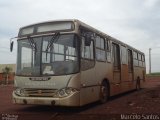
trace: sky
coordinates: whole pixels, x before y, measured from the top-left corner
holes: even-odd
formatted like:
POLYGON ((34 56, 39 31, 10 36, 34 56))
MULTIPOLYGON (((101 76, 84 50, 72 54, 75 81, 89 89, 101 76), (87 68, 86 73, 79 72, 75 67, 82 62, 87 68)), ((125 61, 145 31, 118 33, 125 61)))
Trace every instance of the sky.
POLYGON ((37 0, 39 1, 33 0, 1 0, 0 3, 0 60, 0 64, 12 63, 16 63, 16 49, 17 47, 15 42, 14 51, 11 53, 9 50, 10 38, 17 36, 20 27, 39 22, 42 22, 50 20, 65 19, 78 19, 103 32, 121 41, 126 43, 135 48, 140 50, 145 53, 146 57, 146 71, 148 72, 149 47, 150 49, 151 47, 152 72, 160 72, 160 13, 159 15, 160 9, 160 0, 37 0))

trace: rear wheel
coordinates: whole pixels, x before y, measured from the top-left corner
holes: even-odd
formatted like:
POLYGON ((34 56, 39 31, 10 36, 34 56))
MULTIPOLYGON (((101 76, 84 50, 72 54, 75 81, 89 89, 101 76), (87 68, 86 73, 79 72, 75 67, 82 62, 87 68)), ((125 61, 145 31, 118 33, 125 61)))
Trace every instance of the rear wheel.
POLYGON ((109 88, 108 90, 109 87, 107 83, 106 82, 102 82, 100 90, 100 102, 103 103, 107 102, 109 97, 109 88))
POLYGON ((136 83, 136 90, 140 90, 141 88, 140 82, 140 78, 138 76, 136 83))

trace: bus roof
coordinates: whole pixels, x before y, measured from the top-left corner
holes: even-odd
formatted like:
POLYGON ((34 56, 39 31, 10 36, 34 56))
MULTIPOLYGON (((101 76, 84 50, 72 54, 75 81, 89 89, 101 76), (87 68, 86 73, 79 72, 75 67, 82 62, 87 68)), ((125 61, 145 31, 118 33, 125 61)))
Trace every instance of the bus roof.
POLYGON ((78 20, 76 20, 80 25, 94 31, 96 33, 100 35, 104 36, 110 40, 119 44, 126 46, 131 49, 133 49, 133 50, 138 52, 142 54, 145 54, 139 50, 138 50, 131 46, 115 38, 108 35, 107 34, 100 31, 94 28, 89 25, 87 25, 87 24, 82 22, 78 20))
POLYGON ((115 38, 110 36, 107 34, 102 32, 87 24, 77 19, 64 19, 62 20, 53 20, 42 22, 37 23, 28 25, 26 26, 21 27, 20 29, 21 29, 35 25, 46 23, 59 22, 74 22, 78 24, 80 26, 82 26, 88 29, 93 31, 97 34, 102 35, 100 36, 104 36, 110 40, 119 44, 121 44, 128 47, 128 48, 133 49, 133 50, 138 52, 142 54, 144 54, 144 53, 134 48, 129 45, 128 45, 125 43, 115 38))

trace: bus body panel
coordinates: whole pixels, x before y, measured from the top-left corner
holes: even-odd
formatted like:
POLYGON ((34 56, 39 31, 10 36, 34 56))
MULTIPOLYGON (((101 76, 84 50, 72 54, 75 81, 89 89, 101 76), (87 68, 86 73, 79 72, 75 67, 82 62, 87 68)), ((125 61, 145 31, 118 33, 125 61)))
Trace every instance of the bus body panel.
POLYGON ((80 72, 81 74, 81 83, 80 98, 80 104, 83 105, 90 103, 91 100, 93 102, 99 99, 99 92, 98 92, 99 90, 97 89, 98 85, 98 83, 95 77, 96 72, 95 71, 95 67, 91 68, 93 69, 85 70, 80 72))

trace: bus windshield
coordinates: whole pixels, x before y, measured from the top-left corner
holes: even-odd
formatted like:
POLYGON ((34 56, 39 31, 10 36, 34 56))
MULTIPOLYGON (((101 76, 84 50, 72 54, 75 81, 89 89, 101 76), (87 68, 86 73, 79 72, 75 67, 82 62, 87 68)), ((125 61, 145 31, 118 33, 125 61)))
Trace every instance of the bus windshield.
POLYGON ((36 46, 36 49, 33 49, 28 38, 22 40, 18 40, 18 53, 17 66, 17 70, 16 74, 22 76, 32 76, 51 75, 63 75, 70 74, 78 72, 79 68, 78 53, 78 47, 77 37, 73 34, 67 34, 65 35, 59 35, 55 40, 51 39, 54 37, 52 35, 40 37, 36 37, 32 38, 32 43, 33 41, 36 46), (50 45, 51 41, 52 40, 52 45, 50 45), (47 47, 50 46, 49 48, 47 47))

